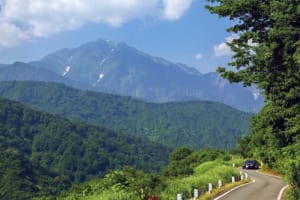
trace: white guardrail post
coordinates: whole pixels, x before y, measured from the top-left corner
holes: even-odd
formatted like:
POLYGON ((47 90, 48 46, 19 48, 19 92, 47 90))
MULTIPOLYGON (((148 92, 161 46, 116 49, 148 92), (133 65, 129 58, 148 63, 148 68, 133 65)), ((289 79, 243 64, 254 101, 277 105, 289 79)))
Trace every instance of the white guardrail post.
MULTIPOLYGON (((246 180, 247 180, 249 176, 248 175, 247 173, 240 171, 241 179, 241 181, 246 180)), ((199 191, 198 189, 194 189, 194 200, 196 200, 199 196, 199 191)), ((209 183, 208 186, 208 192, 211 193, 212 193, 213 187, 212 183, 209 183)), ((221 188, 223 185, 222 180, 218 180, 218 188, 221 188)), ((177 200, 182 200, 182 194, 177 194, 177 200)), ((236 181, 236 179, 233 175, 231 178, 232 183, 235 183, 236 181)))
POLYGON ((182 194, 177 194, 177 200, 182 200, 182 194))
POLYGON ((199 196, 199 190, 198 189, 194 189, 194 200, 196 200, 199 196))
POLYGON ((222 181, 220 179, 218 182, 218 187, 221 188, 222 186, 222 181))
POLYGON ((212 183, 209 183, 208 186, 208 192, 211 193, 213 189, 212 183))

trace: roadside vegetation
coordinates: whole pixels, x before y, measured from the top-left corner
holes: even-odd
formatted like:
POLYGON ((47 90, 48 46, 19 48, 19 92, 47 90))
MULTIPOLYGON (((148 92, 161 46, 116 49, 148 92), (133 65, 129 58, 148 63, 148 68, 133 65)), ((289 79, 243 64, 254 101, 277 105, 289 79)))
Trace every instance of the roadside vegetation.
MULTIPOLYGON (((243 159, 225 152, 216 150, 209 150, 193 151, 186 147, 182 147, 175 150, 171 153, 169 163, 165 169, 158 173, 145 173, 139 170, 134 169, 130 167, 125 167, 121 169, 112 171, 106 175, 101 179, 95 179, 79 185, 75 185, 68 191, 62 193, 54 199, 77 200, 99 199, 108 200, 145 200, 157 198, 163 200, 175 199, 177 194, 182 194, 183 199, 187 199, 192 198, 194 189, 199 190, 199 195, 207 194, 208 188, 208 184, 212 182, 213 188, 217 188, 219 179, 224 185, 232 182, 231 176, 235 176, 237 181, 240 179, 240 174, 233 166, 234 162, 237 166, 242 164, 243 159)), ((36 200, 44 199, 46 198, 36 198, 36 200)))

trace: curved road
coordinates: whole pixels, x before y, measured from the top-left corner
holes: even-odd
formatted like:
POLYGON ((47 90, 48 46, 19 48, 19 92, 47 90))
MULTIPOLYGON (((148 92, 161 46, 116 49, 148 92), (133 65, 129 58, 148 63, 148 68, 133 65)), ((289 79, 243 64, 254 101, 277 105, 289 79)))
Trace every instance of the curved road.
POLYGON ((278 200, 279 192, 280 194, 281 189, 287 185, 287 183, 280 179, 280 178, 263 174, 256 172, 258 171, 252 170, 243 170, 243 172, 246 172, 253 181, 253 183, 247 185, 239 188, 229 193, 223 197, 215 198, 218 200, 254 200, 278 200))

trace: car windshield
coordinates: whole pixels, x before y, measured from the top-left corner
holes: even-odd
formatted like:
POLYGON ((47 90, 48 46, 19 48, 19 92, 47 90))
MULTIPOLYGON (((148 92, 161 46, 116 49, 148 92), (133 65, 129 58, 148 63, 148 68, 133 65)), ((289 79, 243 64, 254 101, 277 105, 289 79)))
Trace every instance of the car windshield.
POLYGON ((253 160, 250 160, 246 161, 246 164, 254 164, 256 162, 253 160))

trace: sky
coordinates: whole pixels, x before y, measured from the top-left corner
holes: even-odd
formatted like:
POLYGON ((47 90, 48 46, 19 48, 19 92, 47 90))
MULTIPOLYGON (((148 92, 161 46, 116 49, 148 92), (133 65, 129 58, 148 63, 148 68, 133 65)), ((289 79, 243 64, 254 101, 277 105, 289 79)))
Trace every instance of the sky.
POLYGON ((231 40, 234 36, 225 30, 233 23, 226 19, 211 14, 204 7, 207 2, 203 0, 48 0, 0 0, 0 63, 12 63, 16 61, 27 62, 40 59, 49 54, 63 48, 75 48, 87 42, 103 39, 115 42, 123 42, 153 56, 160 57, 176 63, 182 63, 195 68, 204 73, 215 71, 218 66, 225 66, 230 60, 232 54, 225 42, 231 40))

